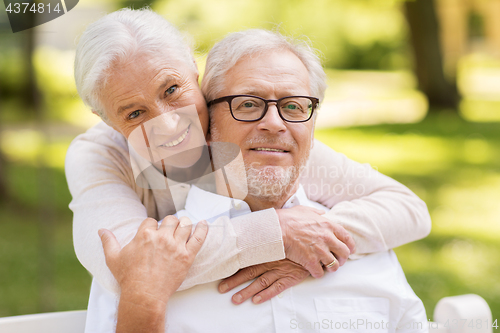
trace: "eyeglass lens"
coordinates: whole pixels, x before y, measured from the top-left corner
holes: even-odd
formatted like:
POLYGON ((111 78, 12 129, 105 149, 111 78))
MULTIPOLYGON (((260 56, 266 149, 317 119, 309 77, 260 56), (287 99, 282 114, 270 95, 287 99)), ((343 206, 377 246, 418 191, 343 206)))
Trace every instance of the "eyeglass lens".
MULTIPOLYGON (((263 100, 258 98, 245 96, 234 97, 231 103, 231 109, 235 118, 239 120, 256 120, 261 117, 266 107, 266 102, 263 100)), ((308 119, 312 112, 312 102, 310 99, 303 97, 290 97, 279 101, 278 109, 284 119, 291 121, 299 121, 308 119)))

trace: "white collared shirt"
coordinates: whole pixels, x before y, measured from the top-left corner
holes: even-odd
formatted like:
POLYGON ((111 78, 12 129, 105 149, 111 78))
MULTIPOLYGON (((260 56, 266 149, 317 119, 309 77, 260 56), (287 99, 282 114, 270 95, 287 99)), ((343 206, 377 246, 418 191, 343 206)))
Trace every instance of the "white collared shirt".
MULTIPOLYGON (((391 250, 375 254, 368 255, 358 260, 350 260, 335 273, 326 273, 320 280, 309 277, 299 284, 286 290, 269 301, 256 305, 249 300, 239 305, 232 304, 231 297, 236 290, 222 295, 217 291, 218 281, 196 286, 187 290, 176 292, 169 300, 167 314, 167 332, 179 333, 210 332, 224 333, 277 332, 427 332, 427 321, 424 307, 407 282, 394 252, 391 250)), ((229 198, 208 192, 192 186, 187 198, 185 210, 178 212, 178 217, 187 216, 194 222, 217 215, 233 217, 250 213, 250 207, 243 201, 229 198)), ((113 332, 116 324, 116 316, 118 297, 102 287, 94 279, 92 287, 88 310, 86 332, 113 332)), ((296 193, 286 202, 283 208, 288 208, 299 205, 321 208, 326 211, 325 207, 308 200, 301 185, 296 193)))

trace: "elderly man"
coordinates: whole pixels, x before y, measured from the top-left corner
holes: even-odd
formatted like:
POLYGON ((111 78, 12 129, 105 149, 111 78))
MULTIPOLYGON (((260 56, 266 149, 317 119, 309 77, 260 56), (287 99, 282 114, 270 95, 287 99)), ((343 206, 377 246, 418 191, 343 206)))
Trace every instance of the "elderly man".
MULTIPOLYGON (((314 121, 317 114, 318 102, 324 91, 318 90, 313 81, 321 67, 309 48, 289 42, 280 35, 262 30, 250 30, 229 35, 212 49, 207 60, 206 74, 202 84, 205 94, 210 97, 211 142, 231 142, 240 146, 245 164, 249 193, 244 201, 232 199, 224 195, 211 193, 192 186, 189 192, 185 210, 178 212, 178 216, 197 221, 211 215, 214 210, 226 211, 228 215, 249 213, 270 208, 279 209, 302 205, 328 211, 325 207, 309 200, 299 180, 299 172, 306 163, 314 142, 313 137, 314 121)), ((238 306, 232 304, 229 295, 218 295, 217 288, 218 281, 201 285, 174 294, 168 299, 167 332, 310 332, 342 330, 353 332, 372 331, 424 332, 426 319, 425 311, 421 302, 411 289, 393 252, 387 251, 347 262, 341 270, 318 279, 308 278, 303 282, 284 291, 276 298, 258 305, 246 301, 238 306)), ((99 304, 101 311, 95 312, 89 307, 92 323, 111 331, 114 324, 112 315, 116 310, 116 295, 94 289, 90 305, 99 304)), ((304 268, 288 260, 283 260, 275 265, 291 267, 295 274, 308 274, 304 268)), ((219 177, 218 187, 219 193, 225 193, 224 178, 219 177)), ((163 318, 166 313, 160 312, 157 317, 163 318)), ((110 245, 104 242, 105 250, 110 245)))
MULTIPOLYGON (((66 176, 73 199, 70 206, 74 213, 73 229, 75 249, 78 258, 104 289, 117 293, 119 288, 105 262, 97 230, 105 227, 113 232, 122 246, 130 242, 142 222, 148 217, 159 220, 176 211, 172 202, 185 203, 190 186, 181 184, 174 190, 159 187, 171 173, 167 158, 163 169, 154 165, 141 180, 131 164, 131 152, 127 141, 135 130, 145 128, 147 121, 164 116, 170 119, 169 130, 158 134, 165 137, 160 149, 174 151, 183 145, 195 141, 193 135, 201 132, 203 137, 208 129, 208 114, 204 98, 198 86, 198 73, 191 53, 180 33, 160 16, 148 10, 122 10, 108 15, 90 25, 81 38, 77 48, 75 64, 75 78, 80 96, 104 121, 74 140, 66 155, 66 176), (195 113, 190 126, 180 120, 178 110, 192 106, 195 113)), ((237 216, 222 216, 217 223, 223 228, 210 228, 206 240, 180 289, 221 279, 251 265, 288 258, 302 265, 316 278, 324 275, 323 267, 335 272, 351 253, 354 239, 359 254, 381 251, 424 237, 430 231, 430 219, 425 204, 404 186, 364 165, 352 161, 316 141, 301 181, 310 198, 331 208, 324 216, 316 210, 301 205, 288 209, 271 208, 237 216)), ((299 282, 285 274, 278 277, 265 266, 258 266, 253 272, 264 273, 263 278, 273 277, 274 284, 260 294, 264 300, 278 294, 280 290, 299 282)), ((321 102, 325 84, 322 70, 315 80, 321 102)), ((242 301, 252 295, 236 294, 234 302, 242 301)), ((233 285, 234 279, 229 279, 226 290, 233 285)), ((251 289, 255 294, 261 290, 251 289)))

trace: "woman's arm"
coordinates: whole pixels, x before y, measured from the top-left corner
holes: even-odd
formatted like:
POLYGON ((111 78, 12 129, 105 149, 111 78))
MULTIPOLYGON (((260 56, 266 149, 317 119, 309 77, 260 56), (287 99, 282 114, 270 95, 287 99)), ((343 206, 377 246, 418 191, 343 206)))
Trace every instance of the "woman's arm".
MULTIPOLYGON (((101 123, 75 139, 68 149, 66 160, 66 174, 69 188, 73 198, 70 207, 74 213, 73 224, 73 235, 76 255, 82 264, 99 282, 103 287, 114 292, 118 292, 118 285, 105 263, 103 251, 97 233, 98 229, 106 228, 113 232, 121 246, 128 244, 133 238, 142 222, 149 217, 160 219, 175 212, 170 200, 165 195, 165 191, 138 188, 135 182, 128 155, 128 148, 125 138, 105 124, 101 123)), ((261 263, 279 260, 288 257, 297 257, 293 241, 302 231, 299 225, 282 236, 281 225, 288 223, 284 220, 279 221, 275 209, 270 209, 231 219, 221 218, 215 222, 220 228, 210 228, 207 239, 181 287, 183 289, 230 276, 242 268, 261 263)), ((317 230, 318 237, 329 231, 333 236, 322 247, 322 254, 312 253, 308 256, 304 255, 312 271, 323 273, 319 258, 325 252, 329 253, 329 244, 341 244, 331 231, 317 230)), ((323 216, 306 211, 309 220, 326 220, 323 216)), ((186 197, 187 193, 181 190, 172 194, 186 197)), ((307 262, 300 263, 307 267, 307 262)), ((346 257, 350 250, 346 250, 346 257)))
MULTIPOLYGON (((73 223, 73 234, 75 251, 80 262, 99 282, 103 287, 114 292, 118 292, 118 285, 106 265, 97 230, 104 228, 113 232, 121 246, 128 244, 135 235, 141 223, 149 216, 158 220, 174 212, 172 203, 165 195, 166 191, 139 188, 135 182, 128 155, 127 145, 124 137, 102 123, 75 139, 68 149, 66 160, 66 176, 73 199, 70 206, 74 214, 73 223)), ((280 228, 276 211, 256 212, 256 222, 251 226, 245 222, 239 223, 237 218, 233 225, 228 218, 217 222, 224 227, 211 230, 199 255, 210 258, 210 266, 206 261, 195 264, 188 274, 186 287, 208 282, 231 275, 240 268, 258 263, 283 259, 284 255, 280 228), (249 227, 253 228, 253 232, 247 232, 249 227)), ((185 193, 174 193, 174 195, 187 195, 187 189, 185 193)))
POLYGON ((373 169, 370 165, 357 163, 349 159, 344 155, 337 152, 315 139, 314 147, 311 152, 308 165, 302 174, 301 182, 310 199, 332 209, 324 215, 332 221, 345 227, 351 234, 356 244, 356 254, 362 254, 383 251, 423 238, 430 233, 431 225, 431 220, 426 204, 417 196, 405 186, 373 169))
MULTIPOLYGON (((351 258, 364 254, 383 251, 424 237, 430 233, 431 220, 425 203, 406 187, 394 180, 374 170, 370 165, 357 163, 316 140, 307 165, 301 176, 301 182, 309 198, 331 209, 323 216, 330 220, 333 228, 338 228, 340 224, 350 233, 356 245, 356 253, 351 258)), ((301 282, 307 274, 297 279, 297 269, 282 260, 280 265, 261 264, 243 269, 220 283, 219 288, 220 292, 227 292, 245 282, 257 278, 253 283, 233 295, 233 302, 238 304, 250 298, 256 303, 265 301, 277 295, 286 289, 301 282)), ((281 222, 288 213, 288 220, 296 219, 296 224, 303 220, 285 210, 278 210, 281 222)), ((337 255, 337 252, 331 249, 337 255)))

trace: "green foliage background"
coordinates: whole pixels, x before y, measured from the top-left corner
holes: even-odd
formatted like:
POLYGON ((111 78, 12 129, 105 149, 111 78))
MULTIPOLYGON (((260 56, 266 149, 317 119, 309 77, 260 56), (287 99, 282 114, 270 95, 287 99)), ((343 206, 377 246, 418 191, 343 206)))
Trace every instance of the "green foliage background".
MULTIPOLYGON (((482 93, 481 80, 474 79, 476 74, 498 75, 500 67, 498 59, 476 54, 460 61, 458 83, 464 97, 459 110, 445 110, 418 123, 326 128, 316 130, 316 137, 354 160, 370 163, 380 171, 407 185, 427 202, 433 221, 433 231, 426 239, 400 247, 396 251, 411 285, 424 302, 430 319, 439 298, 467 293, 479 294, 488 301, 495 319, 500 315, 500 247, 499 243, 500 161, 500 100, 489 84, 490 95, 482 93)), ((22 62, 23 34, 14 35, 6 31, 4 17, 0 16, 0 149, 8 161, 4 174, 12 198, 0 202, 0 317, 53 310, 85 309, 91 278, 74 255, 71 231, 72 214, 67 207, 71 199, 64 177, 64 154, 72 139, 96 120, 82 104, 77 94, 72 75, 73 50, 61 50, 45 46, 36 48, 33 56, 46 124, 42 127, 35 122, 34 111, 25 107, 23 92, 27 71, 22 62), (50 225, 42 224, 40 216, 48 212, 52 216, 50 225)), ((398 0, 278 0, 274 1, 186 0, 181 3, 174 1, 156 1, 150 6, 192 36, 201 73, 205 54, 215 42, 231 31, 257 27, 275 29, 292 36, 306 36, 321 53, 329 76, 329 88, 322 112, 328 112, 327 103, 363 98, 378 106, 407 99, 426 112, 421 102, 424 98, 415 88, 408 42, 408 31, 398 0), (398 78, 391 83, 388 77, 398 78)), ((115 2, 81 1, 77 8, 88 8, 102 4, 109 6, 108 11, 119 7, 115 2)), ((394 104, 403 115, 410 112, 404 105, 394 104)), ((141 7, 138 2, 132 1, 132 6, 141 7)))

